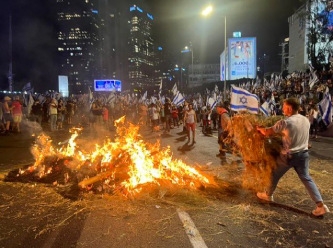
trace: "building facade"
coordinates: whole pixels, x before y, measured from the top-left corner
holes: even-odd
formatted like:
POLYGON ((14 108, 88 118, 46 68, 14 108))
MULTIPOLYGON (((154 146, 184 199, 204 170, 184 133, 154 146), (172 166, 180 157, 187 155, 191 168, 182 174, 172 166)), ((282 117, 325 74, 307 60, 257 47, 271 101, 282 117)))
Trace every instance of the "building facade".
POLYGON ((306 47, 307 45, 307 28, 305 14, 306 9, 304 5, 296 11, 292 16, 288 18, 289 28, 289 47, 288 70, 289 72, 306 70, 304 69, 308 68, 308 60, 306 47))
POLYGON ((216 82, 220 81, 220 64, 192 64, 194 65, 189 65, 189 79, 186 86, 188 88, 201 86, 206 83, 216 82))

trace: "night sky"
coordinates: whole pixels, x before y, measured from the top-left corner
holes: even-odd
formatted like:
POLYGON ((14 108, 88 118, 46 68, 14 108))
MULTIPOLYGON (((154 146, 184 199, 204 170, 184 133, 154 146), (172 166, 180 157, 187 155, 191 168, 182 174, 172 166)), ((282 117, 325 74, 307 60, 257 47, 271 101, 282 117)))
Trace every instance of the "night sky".
MULTIPOLYGON (((288 35, 288 17, 303 4, 301 0, 216 0, 211 2, 214 6, 214 11, 210 17, 206 19, 200 18, 200 12, 205 5, 205 0, 147 0, 151 7, 151 12, 154 16, 156 24, 155 33, 155 39, 178 64, 181 55, 180 50, 191 41, 194 48, 194 62, 219 63, 219 54, 223 51, 224 43, 224 16, 227 16, 227 37, 232 37, 232 31, 241 31, 243 37, 257 37, 257 51, 260 58, 265 52, 270 58, 269 64, 272 68, 280 66, 281 57, 277 54, 282 53, 279 45, 288 35)), ((8 23, 10 10, 12 10, 13 56, 14 89, 20 90, 25 82, 31 81, 37 90, 42 90, 56 87, 56 65, 55 56, 56 52, 54 26, 51 20, 52 8, 49 3, 53 0, 35 0, 31 1, 21 0, 2 0, 2 6, 0 10, 0 89, 5 89, 8 85, 6 77, 8 72, 9 56, 8 47, 9 41, 9 27, 8 23)))

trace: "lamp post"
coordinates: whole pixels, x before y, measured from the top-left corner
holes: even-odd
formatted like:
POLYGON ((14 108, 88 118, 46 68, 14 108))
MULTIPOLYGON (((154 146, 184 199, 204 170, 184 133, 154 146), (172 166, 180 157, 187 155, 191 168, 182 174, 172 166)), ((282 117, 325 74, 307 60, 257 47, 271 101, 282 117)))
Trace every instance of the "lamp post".
POLYGON ((193 72, 194 74, 193 69, 193 65, 194 61, 193 50, 192 44, 190 41, 190 47, 186 46, 185 46, 183 50, 181 50, 181 53, 184 53, 191 52, 191 61, 192 67, 191 72, 192 78, 193 76, 193 72))
MULTIPOLYGON (((223 99, 225 102, 226 98, 226 81, 227 73, 226 75, 227 69, 226 70, 227 64, 227 28, 227 18, 225 14, 224 19, 224 51, 225 55, 224 68, 224 80, 223 95, 223 99)), ((213 10, 213 6, 211 5, 209 5, 203 9, 201 13, 201 15, 205 17, 209 16, 212 12, 213 10)))
POLYGON ((226 74, 227 58, 227 50, 226 52, 227 46, 226 44, 227 40, 226 35, 227 31, 226 33, 227 29, 226 31, 227 25, 227 19, 225 15, 224 18, 224 46, 225 58, 224 75, 224 81, 223 96, 223 100, 226 101, 226 80, 227 74, 226 74))

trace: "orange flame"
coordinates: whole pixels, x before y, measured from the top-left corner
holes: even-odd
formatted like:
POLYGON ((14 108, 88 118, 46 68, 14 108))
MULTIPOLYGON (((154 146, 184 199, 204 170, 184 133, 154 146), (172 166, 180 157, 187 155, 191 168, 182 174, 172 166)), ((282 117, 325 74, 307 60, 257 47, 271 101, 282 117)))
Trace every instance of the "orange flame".
POLYGON ((149 183, 160 185, 161 180, 169 182, 177 185, 193 188, 210 184, 214 184, 214 182, 206 176, 202 175, 199 171, 180 160, 173 159, 170 147, 161 148, 159 140, 154 144, 145 143, 139 133, 139 127, 125 121, 125 116, 115 121, 116 131, 117 135, 114 141, 106 139, 103 145, 96 144, 94 149, 88 152, 79 149, 75 141, 79 134, 80 129, 71 129, 72 137, 59 149, 53 149, 49 136, 43 135, 39 136, 36 143, 32 148, 32 152, 35 158, 35 162, 33 168, 38 170, 40 177, 47 173, 52 173, 52 171, 46 171, 43 165, 44 159, 48 156, 55 156, 58 158, 71 158, 71 162, 67 166, 77 171, 87 164, 96 171, 96 175, 103 172, 111 171, 110 175, 103 179, 105 184, 114 185, 118 183, 118 186, 124 188, 127 192, 132 193, 139 192, 142 185, 149 183), (118 176, 122 178, 115 178, 118 176))

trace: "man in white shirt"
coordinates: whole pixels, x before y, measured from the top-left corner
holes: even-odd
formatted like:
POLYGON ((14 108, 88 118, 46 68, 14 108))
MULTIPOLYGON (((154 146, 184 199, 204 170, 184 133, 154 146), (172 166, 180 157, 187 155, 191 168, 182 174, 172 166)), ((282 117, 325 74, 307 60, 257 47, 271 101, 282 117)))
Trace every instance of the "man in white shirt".
POLYGON ((310 124, 308 119, 304 116, 299 114, 298 111, 300 104, 296 98, 289 98, 284 100, 283 105, 283 113, 287 118, 279 121, 273 126, 269 128, 258 127, 257 129, 262 135, 267 136, 273 135, 275 133, 282 133, 283 148, 277 160, 277 166, 272 172, 272 181, 270 187, 264 192, 257 192, 257 198, 267 201, 273 201, 273 194, 280 179, 290 168, 294 168, 299 177, 306 188, 312 200, 317 204, 316 208, 311 212, 315 216, 321 216, 330 211, 324 203, 321 195, 315 183, 309 174, 309 162, 308 145, 310 124))

